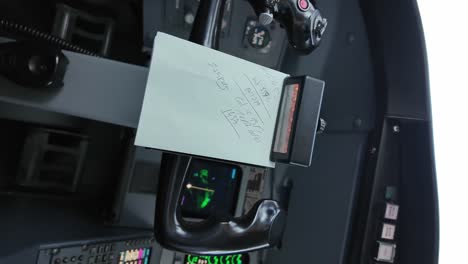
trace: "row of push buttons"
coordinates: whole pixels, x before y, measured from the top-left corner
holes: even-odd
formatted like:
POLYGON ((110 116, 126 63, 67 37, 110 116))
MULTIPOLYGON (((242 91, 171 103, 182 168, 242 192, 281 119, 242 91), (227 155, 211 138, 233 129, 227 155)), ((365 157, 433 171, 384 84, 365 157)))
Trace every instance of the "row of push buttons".
MULTIPOLYGON (((91 255, 108 253, 109 252, 114 251, 114 244, 106 244, 104 245, 100 245, 92 246, 89 250, 91 255)), ((88 250, 88 248, 87 246, 83 246, 82 250, 84 251, 88 250)))
POLYGON ((87 264, 108 264, 112 263, 115 257, 116 256, 112 253, 115 249, 115 245, 113 244, 103 244, 99 245, 95 245, 87 247, 88 246, 83 246, 82 250, 85 251, 89 251, 89 254, 87 264))
POLYGON ((148 264, 149 262, 149 258, 146 258, 142 260, 129 261, 125 262, 119 262, 119 264, 148 264))
POLYGON ((82 261, 84 257, 82 256, 84 255, 80 255, 80 256, 65 257, 61 259, 62 258, 56 258, 53 263, 55 264, 59 264, 64 263, 64 264, 69 263, 74 263, 78 261, 82 261))
POLYGON ((127 246, 136 247, 136 246, 149 245, 155 241, 152 239, 144 239, 142 240, 130 240, 125 242, 126 247, 127 246))
POLYGON ((396 198, 395 194, 396 192, 396 188, 392 186, 388 186, 386 192, 386 200, 385 207, 383 215, 383 221, 380 226, 381 226, 381 230, 379 233, 379 238, 377 241, 376 257, 374 259, 379 263, 394 263, 395 258, 396 254, 396 232, 398 217, 399 209, 399 205, 395 203, 396 198))
POLYGON ((114 255, 112 254, 106 255, 108 254, 103 254, 105 255, 92 256, 88 258, 88 264, 106 263, 112 263, 114 259, 114 255))
POLYGON ((141 248, 139 249, 126 250, 126 251, 120 253, 119 264, 148 264, 150 259, 151 249, 149 248, 141 248))

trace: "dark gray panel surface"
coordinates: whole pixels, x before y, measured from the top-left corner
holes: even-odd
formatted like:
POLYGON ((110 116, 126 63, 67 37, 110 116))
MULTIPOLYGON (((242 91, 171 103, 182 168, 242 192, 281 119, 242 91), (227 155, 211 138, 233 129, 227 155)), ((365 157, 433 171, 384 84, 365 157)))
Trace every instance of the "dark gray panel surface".
POLYGON ((29 263, 33 264, 36 261, 38 253, 38 247, 29 247, 31 248, 23 249, 19 250, 13 254, 8 256, 2 256, 0 260, 2 264, 3 263, 29 263))
POLYGON ((388 102, 387 111, 389 116, 400 116, 417 119, 430 120, 429 82, 425 44, 422 26, 416 1, 398 0, 400 1, 377 1, 377 6, 374 11, 382 23, 378 23, 378 31, 381 42, 383 59, 385 64, 385 77, 388 84, 388 102))
POLYGON ((0 101, 31 107, 35 109, 56 112, 119 125, 133 127, 137 126, 145 89, 148 69, 143 67, 118 62, 64 51, 70 62, 64 80, 65 85, 57 91, 42 91, 21 87, 0 76, 0 101))
MULTIPOLYGON (((0 241, 0 256, 4 256, 15 255, 26 248, 37 248, 42 244, 50 243, 108 237, 108 238, 125 235, 130 235, 135 233, 135 229, 112 228, 104 226, 98 215, 94 215, 90 212, 93 208, 89 204, 77 202, 44 199, 21 197, 11 197, 2 195, 0 198, 0 209, 2 213, 0 220, 0 233, 3 237, 0 241)), ((149 231, 140 231, 144 233, 149 231)))
POLYGON ((156 150, 137 147, 131 147, 136 149, 132 150, 130 160, 129 169, 124 171, 121 181, 122 185, 115 204, 114 209, 118 216, 118 220, 115 224, 116 226, 154 229, 154 221, 156 202, 157 183, 159 176, 159 171, 161 163, 162 152, 156 150))
POLYGON ((341 131, 345 130, 349 131, 353 130, 358 131, 374 128, 375 98, 372 63, 366 29, 358 0, 318 0, 317 3, 323 14, 329 21, 325 35, 320 46, 311 54, 307 56, 299 56, 289 49, 285 56, 282 71, 295 75, 302 75, 306 74, 326 82, 322 106, 322 115, 327 122, 327 130, 341 131))
POLYGON ((397 262, 404 264, 417 263, 434 264, 438 264, 439 248, 439 211, 433 141, 432 126, 429 122, 420 122, 409 120, 403 120, 401 123, 401 165, 402 169, 401 176, 401 214, 399 225, 399 239, 397 255, 397 262))
POLYGON ((21 106, 16 104, 8 103, 0 103, 0 118, 10 120, 19 120, 30 123, 35 124, 39 124, 45 126, 68 127, 81 127, 86 121, 82 119, 63 114, 46 111, 39 111, 36 109, 21 106))
POLYGON ((346 252, 347 238, 350 229, 355 192, 362 164, 362 160, 366 150, 367 135, 363 133, 353 134, 327 134, 318 136, 311 168, 289 167, 284 173, 293 180, 293 187, 289 204, 287 224, 281 250, 271 250, 267 263, 315 263, 332 264, 343 263, 346 252))

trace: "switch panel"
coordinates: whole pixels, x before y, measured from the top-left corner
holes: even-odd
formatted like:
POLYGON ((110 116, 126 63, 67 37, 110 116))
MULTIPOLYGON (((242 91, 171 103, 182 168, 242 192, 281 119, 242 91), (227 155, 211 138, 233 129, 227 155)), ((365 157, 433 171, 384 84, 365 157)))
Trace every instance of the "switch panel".
MULTIPOLYGON (((263 25, 258 22, 258 19, 249 3, 245 1, 226 0, 225 10, 224 10, 220 40, 219 50, 225 53, 274 69, 280 68, 284 51, 287 46, 287 40, 285 30, 281 28, 277 22, 272 22, 267 25, 263 25)), ((199 2, 198 0, 166 0, 160 1, 144 0, 143 3, 143 48, 147 53, 151 52, 155 35, 159 31, 188 40, 197 13, 199 2)))
POLYGON ((121 241, 110 241, 95 243, 78 243, 74 245, 60 246, 43 246, 39 253, 37 264, 42 264, 147 264, 156 263, 155 240, 150 237, 121 241))

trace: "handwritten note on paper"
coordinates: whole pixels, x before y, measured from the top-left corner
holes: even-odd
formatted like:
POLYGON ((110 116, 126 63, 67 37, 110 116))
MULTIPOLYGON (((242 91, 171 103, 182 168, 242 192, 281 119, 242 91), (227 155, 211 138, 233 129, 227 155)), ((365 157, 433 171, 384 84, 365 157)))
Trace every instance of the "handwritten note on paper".
POLYGON ((274 167, 274 163, 269 159, 283 80, 288 75, 178 38, 159 32, 155 39, 151 64, 136 138, 135 145, 188 154, 263 166, 274 167))

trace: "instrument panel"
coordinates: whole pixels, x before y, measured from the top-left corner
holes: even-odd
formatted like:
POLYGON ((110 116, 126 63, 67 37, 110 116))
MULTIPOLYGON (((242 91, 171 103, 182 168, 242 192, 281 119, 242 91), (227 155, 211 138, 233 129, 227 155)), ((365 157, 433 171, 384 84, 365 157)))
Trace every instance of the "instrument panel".
MULTIPOLYGON (((228 54, 271 68, 276 69, 280 68, 284 51, 287 45, 287 40, 285 31, 276 23, 265 26, 258 23, 258 19, 248 1, 239 1, 227 0, 225 7, 220 38, 220 50, 228 54)), ((195 19, 199 3, 199 0, 166 0, 158 1, 144 0, 143 7, 143 38, 144 50, 150 53, 152 49, 154 38, 158 30, 184 39, 188 39, 195 19)))
POLYGON ((221 163, 205 160, 193 159, 187 172, 185 181, 183 187, 184 189, 181 196, 180 205, 183 218, 184 217, 205 219, 212 215, 233 216, 235 212, 238 193, 241 180, 242 172, 241 168, 237 165, 221 163))
POLYGON ((143 237, 141 238, 119 241, 89 242, 91 243, 83 242, 72 245, 50 246, 46 246, 41 249, 38 257, 37 264, 145 264, 156 263, 157 259, 157 255, 155 251, 155 240, 151 237, 143 237))

